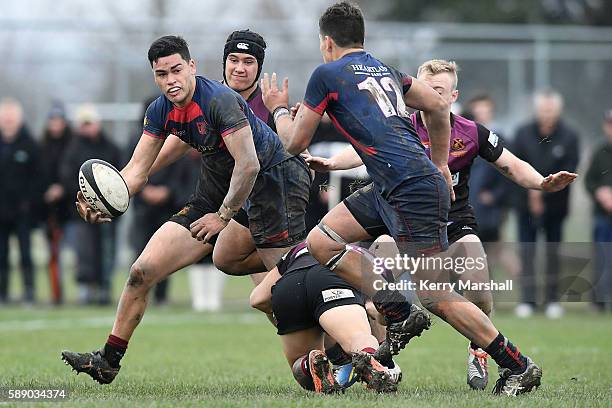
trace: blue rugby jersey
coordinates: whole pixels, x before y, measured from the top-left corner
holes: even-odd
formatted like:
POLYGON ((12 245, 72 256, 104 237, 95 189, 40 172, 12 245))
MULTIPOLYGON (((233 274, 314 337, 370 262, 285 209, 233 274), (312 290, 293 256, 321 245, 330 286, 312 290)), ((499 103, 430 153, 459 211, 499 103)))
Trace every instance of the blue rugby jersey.
POLYGON ((385 199, 402 182, 412 178, 434 174, 439 171, 426 155, 425 150, 411 122, 402 97, 411 87, 412 78, 399 72, 383 63, 364 51, 358 51, 346 55, 337 61, 320 65, 313 73, 308 84, 304 101, 305 106, 321 115, 326 112, 340 133, 344 135, 353 146, 361 158, 376 187, 385 199))
POLYGON ((277 135, 262 121, 255 115, 241 96, 222 83, 196 75, 196 87, 192 100, 183 108, 175 107, 163 94, 151 103, 146 112, 144 123, 143 133, 153 137, 165 139, 169 134, 173 134, 199 151, 203 155, 202 165, 211 175, 232 173, 234 162, 223 140, 225 136, 245 126, 250 125, 261 170, 266 170, 291 157, 286 151, 277 135))

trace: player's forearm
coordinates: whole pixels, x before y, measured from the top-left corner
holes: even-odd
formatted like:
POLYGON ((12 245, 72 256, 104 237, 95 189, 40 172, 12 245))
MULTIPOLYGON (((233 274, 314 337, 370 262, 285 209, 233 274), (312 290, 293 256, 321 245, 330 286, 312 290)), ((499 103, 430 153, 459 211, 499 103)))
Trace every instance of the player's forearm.
POLYGON ((186 143, 174 136, 169 136, 152 166, 149 173, 151 175, 175 162, 185 155, 185 154, 191 147, 186 143))
POLYGON ((138 193, 143 189, 146 184, 148 180, 148 171, 144 171, 136 166, 131 160, 120 172, 125 181, 128 188, 129 194, 131 198, 138 193))
POLYGON ((288 114, 276 117, 275 122, 277 133, 283 145, 288 152, 293 155, 297 155, 303 151, 308 147, 306 146, 301 146, 293 137, 293 121, 288 114))
POLYGON ((247 199, 251 192, 260 169, 260 167, 256 157, 254 160, 249 159, 245 161, 236 162, 233 170, 229 188, 222 205, 231 209, 234 214, 239 211, 247 199))
POLYGON ((428 132, 430 143, 431 161, 438 167, 445 166, 448 164, 448 160, 450 140, 450 131, 449 111, 445 109, 443 110, 439 110, 427 112, 423 112, 423 116, 428 132))
POLYGON ((261 283, 254 288, 250 296, 250 303, 251 307, 255 308, 265 313, 269 314, 273 312, 272 307, 272 298, 271 289, 281 277, 276 267, 269 272, 261 283))
POLYGON ((345 170, 355 168, 363 165, 363 161, 356 151, 352 146, 349 146, 343 150, 339 153, 335 155, 330 158, 332 170, 345 170))
MULTIPOLYGON (((528 163, 512 155, 508 160, 498 160, 495 164, 499 171, 514 182, 524 188, 528 189, 541 190, 542 181, 544 180, 544 177, 528 163)), ((503 154, 509 153, 506 149, 503 154)))
POLYGON ((163 146, 163 140, 153 138, 143 134, 132 155, 131 159, 121 172, 122 175, 127 185, 130 196, 131 197, 140 192, 147 183, 151 168, 163 146))

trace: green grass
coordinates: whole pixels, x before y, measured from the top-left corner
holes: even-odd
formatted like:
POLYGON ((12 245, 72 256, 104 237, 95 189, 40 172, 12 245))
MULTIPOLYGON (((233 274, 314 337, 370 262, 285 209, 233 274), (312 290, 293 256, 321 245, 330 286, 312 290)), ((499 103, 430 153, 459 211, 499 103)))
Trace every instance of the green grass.
POLYGON ((334 397, 313 395, 302 390, 294 382, 280 348, 280 343, 273 329, 263 316, 246 310, 219 314, 196 314, 181 306, 150 310, 132 340, 120 374, 112 385, 100 386, 85 375, 76 376, 59 360, 60 351, 65 348, 83 351, 99 347, 109 333, 114 312, 111 308, 24 309, 13 307, 0 309, 0 387, 35 388, 67 387, 72 391, 68 400, 52 406, 189 406, 334 407, 339 406, 362 407, 450 406, 457 407, 490 406, 610 406, 612 402, 612 353, 611 349, 612 321, 609 316, 599 316, 573 311, 561 321, 550 321, 540 317, 521 322, 506 314, 494 318, 499 328, 541 365, 544 371, 543 385, 537 392, 512 399, 469 391, 465 382, 466 342, 447 325, 436 318, 431 330, 411 344, 397 359, 405 375, 397 395, 373 395, 357 385, 348 390, 345 395, 334 397))
MULTIPOLYGON (((225 314, 199 314, 188 310, 189 288, 185 273, 179 272, 171 278, 170 295, 171 305, 165 308, 151 307, 131 341, 120 374, 112 385, 100 386, 85 375, 76 376, 60 359, 60 351, 66 349, 85 351, 100 347, 110 333, 115 307, 78 307, 73 305, 76 293, 71 273, 65 276, 68 305, 60 308, 45 306, 49 293, 42 262, 38 262, 38 307, 25 309, 18 306, 0 307, 0 388, 51 388, 66 387, 72 391, 67 402, 51 402, 49 406, 99 406, 103 407, 172 406, 225 407, 234 406, 287 407, 449 407, 512 406, 539 407, 612 406, 612 317, 590 314, 584 304, 568 304, 568 316, 559 321, 551 321, 539 316, 527 321, 518 320, 502 310, 513 305, 505 302, 498 305, 501 310, 494 318, 497 327, 544 369, 543 385, 534 393, 511 399, 491 396, 490 391, 497 375, 493 367, 491 382, 486 393, 471 392, 465 383, 466 341, 441 320, 435 319, 432 329, 412 342, 397 359, 404 372, 404 379, 397 395, 374 395, 357 385, 339 397, 317 396, 304 391, 294 382, 273 328, 261 314, 249 311, 247 300, 252 285, 249 278, 228 278, 224 294, 225 314)), ((114 294, 116 300, 126 277, 127 266, 115 273, 114 294)), ((13 294, 20 294, 20 284, 17 273, 13 273, 13 294)), ((18 407, 32 406, 41 407, 40 403, 16 403, 18 407)))

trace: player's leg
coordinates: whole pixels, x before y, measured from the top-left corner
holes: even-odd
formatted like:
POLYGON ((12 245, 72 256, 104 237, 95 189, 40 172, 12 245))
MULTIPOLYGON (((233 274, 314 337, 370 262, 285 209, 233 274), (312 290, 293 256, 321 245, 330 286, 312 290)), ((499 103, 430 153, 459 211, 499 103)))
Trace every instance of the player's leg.
POLYGON ((370 349, 374 352, 378 347, 378 340, 372 335, 366 313, 363 306, 356 304, 335 307, 322 313, 319 319, 319 323, 326 333, 336 340, 346 352, 357 352, 366 349, 370 349))
POLYGON ((319 327, 313 327, 311 328, 289 333, 280 336, 284 354, 291 368, 293 376, 298 384, 303 388, 310 391, 329 393, 336 392, 335 382, 331 374, 331 369, 325 355, 321 350, 323 349, 323 333, 319 327))
POLYGON ((220 233, 215 245, 215 249, 213 253, 213 262, 218 269, 227 274, 238 276, 264 272, 268 270, 261 260, 256 250, 255 243, 248 228, 248 218, 245 211, 241 210, 220 233))
POLYGON ((383 270, 381 275, 374 273, 375 256, 367 250, 348 243, 360 241, 383 234, 388 229, 380 215, 375 191, 372 184, 358 190, 331 210, 322 220, 318 227, 309 232, 308 241, 309 247, 314 257, 322 264, 326 265, 342 278, 367 296, 371 297, 376 307, 385 317, 391 328, 387 336, 392 351, 396 353, 407 344, 410 339, 419 335, 430 326, 429 316, 416 305, 410 304, 402 294, 397 291, 386 289, 386 281, 394 281, 391 271, 383 270))
POLYGON ((112 334, 127 341, 131 338, 134 330, 142 318, 148 302, 148 295, 151 288, 160 281, 166 278, 171 274, 201 259, 212 251, 212 245, 203 243, 192 238, 189 230, 174 222, 169 221, 162 225, 151 238, 142 253, 133 264, 130 270, 129 276, 120 299, 112 334))
POLYGON ((331 308, 322 313, 318 321, 328 335, 337 340, 342 349, 352 355, 352 364, 358 378, 365 382, 370 389, 380 392, 392 392, 397 390, 397 384, 393 381, 386 368, 372 356, 378 347, 378 341, 371 333, 367 315, 363 306, 358 304, 347 304, 331 308))
POLYGON ((174 222, 166 222, 151 238, 142 253, 131 267, 129 277, 121 295, 112 331, 106 344, 103 348, 92 353, 78 353, 67 351, 62 352, 62 358, 78 372, 85 372, 101 384, 112 382, 119 370, 119 363, 125 352, 129 340, 142 318, 148 302, 149 291, 158 282, 178 270, 197 261, 212 251, 212 245, 204 244, 192 238, 190 231, 185 227, 174 222))
MULTIPOLYGON (((465 258, 474 260, 474 267, 466 269, 460 273, 456 271, 459 280, 464 282, 479 283, 488 283, 490 280, 487 258, 484 248, 478 236, 474 234, 468 234, 463 236, 453 243, 449 249, 453 256, 460 256, 465 258)), ((463 295, 467 300, 473 303, 480 308, 487 317, 491 315, 493 303, 491 290, 464 290, 463 295)))
MULTIPOLYGON (((478 236, 472 231, 468 231, 469 226, 464 226, 457 229, 461 236, 455 240, 452 236, 456 232, 449 229, 449 240, 456 241, 450 246, 449 251, 453 257, 463 257, 467 260, 473 260, 473 267, 460 271, 456 271, 459 281, 474 284, 489 282, 489 274, 486 254, 478 236)), ((478 345, 470 341, 468 347, 467 370, 467 384, 473 389, 480 390, 484 390, 488 383, 488 354, 478 345)), ((479 308, 490 318, 492 307, 492 296, 490 290, 463 290, 463 295, 466 299, 474 304, 479 308)))
POLYGON ((357 379, 365 382, 368 388, 380 392, 391 392, 397 390, 397 385, 393 381, 385 367, 373 356, 378 348, 378 341, 371 333, 368 319, 364 305, 365 301, 364 296, 327 267, 316 265, 311 268, 305 278, 306 293, 309 310, 328 336, 336 340, 344 352, 351 355, 351 362, 356 375, 357 379))
MULTIPOLYGON (((333 393, 342 390, 333 377, 331 364, 323 351, 323 332, 310 311, 308 299, 308 293, 305 281, 307 272, 304 268, 298 271, 286 272, 281 278, 276 270, 272 270, 263 284, 275 282, 275 290, 271 300, 272 308, 277 319, 277 332, 281 337, 284 352, 296 380, 305 389, 326 393, 333 393), (275 274, 277 279, 269 279, 275 274)), ((258 296, 252 296, 252 302, 258 296)))
MULTIPOLYGON (((542 373, 541 369, 526 356, 520 353, 510 340, 498 331, 485 313, 474 304, 470 302, 456 292, 431 286, 427 288, 422 287, 419 282, 426 281, 433 283, 449 283, 448 274, 444 271, 435 271, 423 269, 418 269, 414 276, 418 286, 417 294, 423 305, 429 310, 443 319, 472 342, 492 357, 501 368, 500 377, 493 392, 500 394, 514 395, 530 391, 535 387, 539 386, 542 373)), ((448 253, 442 253, 437 256, 448 256, 448 253)))
POLYGON ((359 242, 371 238, 369 234, 353 216, 344 203, 340 203, 324 216, 318 227, 310 231, 307 240, 309 249, 313 256, 322 264, 328 266, 343 279, 370 297, 376 293, 375 282, 379 282, 381 277, 372 272, 373 264, 369 273, 365 271, 368 266, 367 261, 359 251, 346 251, 347 243, 359 242))

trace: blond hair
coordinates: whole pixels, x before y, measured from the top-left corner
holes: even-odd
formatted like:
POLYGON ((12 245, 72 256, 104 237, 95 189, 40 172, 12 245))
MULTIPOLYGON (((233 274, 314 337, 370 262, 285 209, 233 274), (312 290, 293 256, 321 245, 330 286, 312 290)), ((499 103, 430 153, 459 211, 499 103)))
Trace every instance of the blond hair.
POLYGON ((448 73, 454 76, 454 82, 453 89, 457 88, 458 78, 457 73, 459 70, 459 68, 455 61, 450 61, 438 59, 434 59, 425 62, 418 68, 417 77, 421 76, 423 74, 438 75, 436 74, 448 73))

